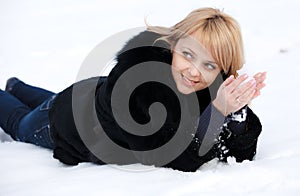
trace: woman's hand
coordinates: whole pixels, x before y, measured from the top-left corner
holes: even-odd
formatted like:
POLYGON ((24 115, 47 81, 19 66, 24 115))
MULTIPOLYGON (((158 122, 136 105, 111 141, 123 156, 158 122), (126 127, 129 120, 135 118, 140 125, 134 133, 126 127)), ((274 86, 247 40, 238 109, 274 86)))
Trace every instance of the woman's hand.
POLYGON ((252 79, 247 82, 243 84, 242 83, 248 78, 248 74, 244 74, 240 77, 236 79, 232 76, 226 79, 220 87, 217 93, 216 99, 212 102, 215 107, 225 116, 226 116, 230 113, 237 111, 249 103, 253 99, 260 95, 260 91, 265 85, 264 81, 266 78, 266 72, 263 73, 257 73, 252 79))

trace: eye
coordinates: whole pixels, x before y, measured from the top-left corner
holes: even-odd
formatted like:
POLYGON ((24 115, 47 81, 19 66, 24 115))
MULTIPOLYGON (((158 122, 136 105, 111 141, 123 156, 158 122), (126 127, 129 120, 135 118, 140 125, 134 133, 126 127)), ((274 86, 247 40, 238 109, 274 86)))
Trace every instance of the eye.
POLYGON ((183 51, 182 54, 188 59, 192 59, 193 57, 193 55, 189 52, 187 51, 183 51))
POLYGON ((203 65, 208 69, 211 70, 213 70, 217 68, 213 65, 209 63, 207 63, 203 65))

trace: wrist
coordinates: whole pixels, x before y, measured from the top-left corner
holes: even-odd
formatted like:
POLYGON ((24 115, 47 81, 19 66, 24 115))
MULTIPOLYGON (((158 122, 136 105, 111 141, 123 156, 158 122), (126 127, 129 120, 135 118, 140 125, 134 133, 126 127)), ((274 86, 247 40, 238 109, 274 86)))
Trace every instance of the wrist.
POLYGON ((212 101, 213 106, 221 113, 225 116, 229 115, 228 114, 226 111, 226 109, 219 104, 218 103, 215 99, 214 101, 212 101))

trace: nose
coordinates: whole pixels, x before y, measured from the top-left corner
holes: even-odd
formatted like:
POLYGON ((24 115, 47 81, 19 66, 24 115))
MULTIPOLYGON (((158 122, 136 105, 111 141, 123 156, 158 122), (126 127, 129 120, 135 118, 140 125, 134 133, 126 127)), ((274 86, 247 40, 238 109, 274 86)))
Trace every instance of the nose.
POLYGON ((197 68, 196 66, 192 65, 190 65, 189 70, 188 68, 189 73, 192 77, 196 77, 200 76, 200 72, 197 68))

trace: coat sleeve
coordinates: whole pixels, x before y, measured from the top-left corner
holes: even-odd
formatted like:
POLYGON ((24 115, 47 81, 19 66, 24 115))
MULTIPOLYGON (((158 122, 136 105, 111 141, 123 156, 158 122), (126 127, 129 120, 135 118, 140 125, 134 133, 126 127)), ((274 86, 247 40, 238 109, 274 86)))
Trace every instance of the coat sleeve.
POLYGON ((260 120, 252 110, 247 106, 247 116, 246 120, 242 122, 236 121, 229 121, 223 128, 224 132, 222 136, 221 134, 219 140, 218 154, 218 158, 222 161, 226 161, 229 156, 235 157, 237 162, 241 162, 245 160, 253 160, 256 153, 257 144, 258 138, 262 130, 262 126, 260 120), (226 131, 230 135, 225 136, 226 131))
POLYGON ((246 120, 241 122, 231 120, 228 116, 224 121, 224 117, 211 103, 205 110, 199 119, 199 123, 197 131, 191 143, 183 153, 174 160, 164 166, 183 171, 195 171, 203 164, 215 158, 226 162, 228 157, 235 157, 237 162, 241 162, 244 160, 253 160, 254 155, 256 154, 256 150, 258 138, 261 132, 262 127, 258 117, 253 112, 250 108, 247 108, 247 115, 246 120), (204 134, 208 134, 208 138, 204 139, 204 134), (205 154, 201 149, 204 149, 205 154), (207 123, 210 121, 214 123, 207 123), (224 122, 221 122, 223 118, 224 122))

